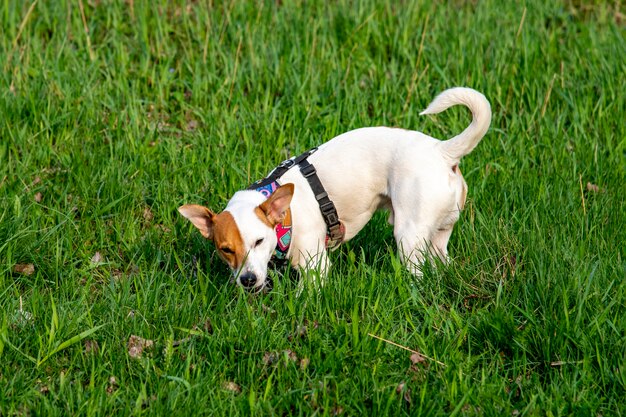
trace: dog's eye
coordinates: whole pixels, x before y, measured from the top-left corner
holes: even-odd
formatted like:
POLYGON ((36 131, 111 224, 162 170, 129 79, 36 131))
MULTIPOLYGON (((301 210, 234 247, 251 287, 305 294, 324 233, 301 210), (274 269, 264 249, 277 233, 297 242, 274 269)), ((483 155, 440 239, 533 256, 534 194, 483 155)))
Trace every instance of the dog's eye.
POLYGON ((228 247, 224 247, 220 248, 223 253, 228 254, 232 254, 234 253, 232 249, 228 247))
POLYGON ((254 247, 256 247, 263 243, 264 239, 265 238, 261 238, 259 239, 255 242, 254 247))

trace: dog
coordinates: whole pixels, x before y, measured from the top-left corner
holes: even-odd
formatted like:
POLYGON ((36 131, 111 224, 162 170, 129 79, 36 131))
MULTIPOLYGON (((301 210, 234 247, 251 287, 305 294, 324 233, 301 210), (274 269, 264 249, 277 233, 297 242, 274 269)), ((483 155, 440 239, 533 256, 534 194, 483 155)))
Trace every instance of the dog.
POLYGON ((289 227, 288 249, 282 255, 307 275, 323 282, 330 266, 328 255, 329 225, 328 218, 320 208, 320 195, 332 201, 341 229, 339 239, 336 226, 332 244, 350 240, 365 226, 377 210, 387 209, 401 260, 408 270, 417 276, 421 276, 421 267, 427 256, 438 257, 444 262, 448 261, 447 244, 467 198, 467 185, 459 168, 460 159, 471 152, 486 134, 491 122, 491 106, 481 93, 469 88, 457 87, 443 91, 420 115, 437 114, 455 105, 463 105, 469 108, 473 117, 471 124, 461 133, 448 140, 442 141, 416 131, 385 127, 366 127, 344 133, 323 144, 302 158, 313 167, 322 188, 321 192, 314 192, 311 184, 293 159, 283 162, 280 176, 274 179, 271 194, 265 189, 250 189, 236 192, 220 214, 198 205, 182 205, 178 211, 193 224, 204 237, 213 241, 220 257, 229 265, 235 282, 249 290, 261 291, 268 283, 268 264, 285 237, 277 236, 278 231, 289 227), (291 226, 283 225, 287 217, 291 217, 291 226))

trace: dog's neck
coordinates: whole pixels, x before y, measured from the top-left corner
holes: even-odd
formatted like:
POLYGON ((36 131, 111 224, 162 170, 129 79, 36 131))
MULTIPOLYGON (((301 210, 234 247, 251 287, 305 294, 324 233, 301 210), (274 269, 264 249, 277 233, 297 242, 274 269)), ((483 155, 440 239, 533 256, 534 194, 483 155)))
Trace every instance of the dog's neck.
MULTIPOLYGON (((287 209, 287 210, 283 221, 275 226, 275 230, 277 238, 277 244, 274 253, 274 257, 281 260, 287 259, 287 255, 289 250, 292 236, 292 225, 291 208, 287 209)), ((271 182, 255 189, 257 191, 263 194, 267 198, 281 185, 276 181, 271 182)))

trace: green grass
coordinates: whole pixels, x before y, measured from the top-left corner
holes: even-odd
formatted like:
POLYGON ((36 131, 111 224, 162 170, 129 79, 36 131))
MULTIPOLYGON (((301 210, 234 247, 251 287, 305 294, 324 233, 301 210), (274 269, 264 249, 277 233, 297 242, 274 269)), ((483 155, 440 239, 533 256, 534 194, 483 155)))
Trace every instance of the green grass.
POLYGON ((624 11, 619 2, 465 2, 247 2, 41 1, 34 3, 3 0, 0 9, 0 415, 337 415, 626 415, 626 136, 624 11), (229 274, 208 243, 175 211, 180 204, 196 202, 220 210, 232 193, 266 174, 278 162, 353 128, 385 124, 420 130, 444 139, 457 133, 470 122, 466 110, 456 108, 434 118, 417 116, 437 92, 459 84, 481 90, 493 104, 492 128, 478 148, 462 162, 470 199, 448 247, 454 260, 449 266, 427 266, 419 283, 400 266, 386 218, 378 214, 359 236, 331 255, 334 265, 325 288, 295 296, 297 284, 285 276, 270 294, 252 297, 228 283, 229 274), (127 344, 132 334, 155 342, 139 359, 131 358, 127 344), (372 333, 430 357, 413 365, 410 352, 368 335, 372 333), (15 265, 34 264, 34 274, 17 273, 15 265))

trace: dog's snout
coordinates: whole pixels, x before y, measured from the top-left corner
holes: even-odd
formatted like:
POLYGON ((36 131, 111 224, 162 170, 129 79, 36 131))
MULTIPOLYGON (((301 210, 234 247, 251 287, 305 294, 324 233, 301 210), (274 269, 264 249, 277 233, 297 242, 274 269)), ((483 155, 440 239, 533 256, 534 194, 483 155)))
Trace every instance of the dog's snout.
POLYGON ((242 274, 239 278, 241 285, 246 288, 252 288, 256 284, 257 278, 255 274, 251 272, 247 272, 247 273, 242 274))

